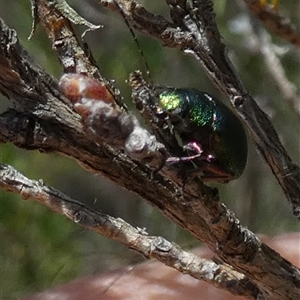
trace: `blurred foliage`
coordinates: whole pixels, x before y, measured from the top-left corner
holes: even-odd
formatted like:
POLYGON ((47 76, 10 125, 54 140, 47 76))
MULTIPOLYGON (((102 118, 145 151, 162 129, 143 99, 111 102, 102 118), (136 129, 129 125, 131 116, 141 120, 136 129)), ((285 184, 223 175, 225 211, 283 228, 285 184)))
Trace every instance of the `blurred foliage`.
MULTIPOLYGON (((1 298, 15 298, 67 281, 80 275, 109 270, 141 259, 130 252, 123 246, 80 228, 63 217, 55 214, 39 204, 22 200, 17 196, 0 191, 1 199, 0 211, 1 265, 1 298)), ((11 164, 27 176, 35 179, 42 178, 45 182, 93 208, 117 217, 123 218, 135 226, 145 227, 150 234, 162 235, 187 247, 198 243, 191 236, 136 196, 99 177, 85 171, 75 162, 68 158, 55 154, 42 154, 36 151, 23 151, 8 144, 0 146, 0 154, 1 162, 11 164)), ((218 24, 231 58, 242 80, 264 110, 268 113, 284 144, 294 161, 299 164, 299 120, 291 108, 286 105, 263 64, 262 59, 250 42, 250 37, 247 31, 247 20, 235 1, 214 1, 218 24)), ((249 138, 249 156, 246 171, 240 179, 226 185, 218 185, 222 201, 235 212, 243 224, 248 226, 251 230, 272 235, 287 231, 299 230, 298 223, 291 214, 291 210, 279 186, 249 138)), ((68 2, 91 22, 104 24, 105 28, 86 34, 85 41, 90 47, 103 73, 109 79, 115 79, 127 103, 131 107, 129 86, 125 82, 131 71, 144 68, 139 51, 121 17, 102 8, 94 0, 74 1, 68 2)), ((195 87, 209 92, 222 99, 222 96, 192 58, 183 55, 176 50, 162 47, 157 41, 136 33, 149 64, 152 78, 156 84, 187 87, 195 87)), ((33 39, 28 41, 31 25, 30 1, 16 1, 0 0, 0 15, 9 26, 17 31, 21 42, 36 61, 52 75, 58 78, 61 74, 61 68, 46 35, 39 25, 33 39)), ((296 86, 300 86, 299 70, 300 66, 299 57, 294 47, 274 37, 278 48, 282 50, 281 59, 288 77, 296 86)), ((300 1, 280 1, 280 11, 296 22, 300 8, 300 1)), ((162 1, 144 1, 145 7, 168 18, 167 5, 162 1)), ((1 112, 6 109, 7 101, 1 96, 1 112)), ((79 34, 83 32, 84 28, 76 28, 79 34)))

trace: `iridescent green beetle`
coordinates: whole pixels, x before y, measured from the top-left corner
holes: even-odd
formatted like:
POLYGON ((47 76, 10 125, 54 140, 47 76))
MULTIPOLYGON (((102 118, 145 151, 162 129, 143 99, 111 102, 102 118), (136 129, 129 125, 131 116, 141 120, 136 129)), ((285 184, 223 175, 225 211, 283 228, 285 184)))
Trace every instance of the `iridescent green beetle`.
MULTIPOLYGON (((173 164, 178 162, 191 161, 195 164, 199 172, 202 173, 202 179, 206 181, 217 181, 225 183, 239 177, 243 172, 246 164, 248 151, 246 134, 242 124, 235 114, 230 109, 217 99, 207 93, 199 91, 195 89, 177 88, 161 88, 155 87, 154 92, 156 99, 154 103, 146 103, 137 98, 135 101, 139 110, 144 111, 150 110, 150 121, 147 114, 145 119, 150 127, 155 127, 154 131, 160 135, 162 142, 168 141, 170 136, 175 135, 178 144, 187 154, 187 156, 175 157, 168 158, 166 164, 173 164), (169 129, 169 133, 167 138, 164 137, 163 130, 157 130, 160 124, 152 117, 152 113, 165 119, 165 124, 169 129), (145 105, 148 105, 148 109, 145 109, 145 105)), ((146 69, 149 70, 144 54, 132 29, 123 10, 117 2, 113 1, 119 11, 122 15, 139 49, 145 64, 146 69)), ((130 80, 133 88, 136 75, 140 77, 135 73, 130 80)))
POLYGON ((188 155, 181 157, 172 157, 167 159, 167 163, 171 164, 183 161, 192 161, 202 174, 202 179, 206 181, 217 181, 225 183, 237 178, 243 173, 247 159, 247 139, 244 128, 237 116, 225 105, 214 97, 204 92, 199 91, 195 89, 177 88, 161 88, 154 90, 157 98, 156 109, 156 114, 161 115, 172 134, 175 134, 178 143, 188 155))

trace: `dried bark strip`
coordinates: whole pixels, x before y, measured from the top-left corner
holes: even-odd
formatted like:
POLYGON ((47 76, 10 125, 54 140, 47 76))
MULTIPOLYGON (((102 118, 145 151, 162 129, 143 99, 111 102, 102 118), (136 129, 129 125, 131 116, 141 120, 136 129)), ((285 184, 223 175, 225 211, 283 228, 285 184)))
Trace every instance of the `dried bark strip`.
POLYGON ((248 279, 244 275, 233 270, 230 266, 207 259, 203 259, 191 253, 186 252, 177 245, 168 241, 161 237, 150 236, 145 232, 132 226, 119 218, 114 218, 108 215, 93 211, 82 204, 68 197, 59 191, 51 187, 46 185, 41 181, 31 180, 20 173, 11 166, 0 164, 0 186, 5 190, 18 194, 25 199, 29 199, 37 201, 48 207, 55 212, 65 216, 80 225, 106 237, 111 238, 138 252, 147 258, 155 258, 163 263, 195 278, 213 284, 215 287, 224 289, 236 295, 243 295, 250 299, 257 299, 259 292, 258 288, 248 279))
POLYGON ((265 26, 267 28, 274 33, 280 37, 293 44, 298 48, 300 48, 300 34, 296 30, 296 28, 287 17, 284 16, 270 6, 268 5, 262 5, 259 0, 244 0, 250 10, 265 26))

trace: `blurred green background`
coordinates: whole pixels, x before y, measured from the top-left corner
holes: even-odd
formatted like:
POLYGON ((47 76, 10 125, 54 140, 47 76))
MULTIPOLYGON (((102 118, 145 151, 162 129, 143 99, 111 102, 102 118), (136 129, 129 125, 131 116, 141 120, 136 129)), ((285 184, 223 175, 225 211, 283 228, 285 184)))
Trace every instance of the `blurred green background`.
MULTIPOLYGON (((45 289, 80 276, 114 269, 122 265, 142 261, 141 257, 115 242, 111 241, 77 226, 65 218, 55 214, 39 204, 2 191, 0 191, 1 200, 0 205, 0 259, 1 263, 0 278, 0 299, 12 299, 45 289)), ((30 178, 39 179, 97 210, 122 218, 136 226, 145 227, 150 235, 161 235, 180 244, 186 248, 199 244, 193 237, 168 220, 136 195, 119 188, 105 179, 89 173, 71 159, 57 154, 42 154, 37 151, 23 151, 10 144, 0 144, 0 162, 10 164, 30 178)), ((271 119, 292 159, 299 165, 299 119, 294 112, 285 102, 267 71, 248 30, 247 18, 234 1, 214 1, 218 24, 231 58, 244 84, 271 119)), ((270 170, 257 152, 249 137, 249 154, 247 168, 241 178, 226 185, 217 185, 220 191, 222 201, 234 211, 243 224, 253 231, 273 235, 289 231, 299 231, 298 221, 292 216, 291 209, 270 170)), ((103 29, 87 33, 85 38, 106 78, 115 80, 130 107, 130 88, 125 82, 131 71, 144 68, 139 52, 121 17, 104 9, 92 0, 78 1, 68 1, 79 12, 91 22, 106 25, 103 29)), ((208 92, 226 101, 206 76, 194 59, 183 55, 176 50, 164 48, 156 40, 137 34, 149 65, 152 78, 156 84, 180 87, 194 87, 208 92)), ((21 42, 34 59, 56 78, 61 76, 62 69, 41 26, 37 27, 36 35, 28 42, 31 25, 30 1, 0 0, 0 15, 9 26, 17 31, 21 42)), ((300 67, 299 55, 294 47, 277 38, 273 37, 289 80, 299 87, 300 83, 299 71, 300 67)), ((280 10, 295 22, 299 22, 300 1, 280 1, 280 10)), ((168 18, 168 9, 164 1, 142 1, 147 8, 168 18)), ((1 113, 9 106, 9 102, 1 94, 0 99, 1 113)), ((85 28, 75 28, 80 35, 85 28)))

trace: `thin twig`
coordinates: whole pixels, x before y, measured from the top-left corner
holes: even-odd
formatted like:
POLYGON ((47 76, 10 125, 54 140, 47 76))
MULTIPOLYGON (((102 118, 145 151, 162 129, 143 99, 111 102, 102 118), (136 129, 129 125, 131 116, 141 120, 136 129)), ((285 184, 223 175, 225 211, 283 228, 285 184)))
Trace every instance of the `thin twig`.
POLYGON ((293 44, 300 49, 300 34, 296 30, 296 28, 288 18, 284 16, 278 11, 269 5, 262 5, 260 0, 244 0, 248 7, 251 11, 265 26, 267 28, 274 33, 280 37, 293 44))
POLYGON ((242 11, 246 13, 248 20, 249 28, 248 32, 251 36, 251 40, 255 41, 255 47, 258 47, 259 51, 261 54, 270 75, 273 79, 279 90, 283 98, 286 102, 294 111, 298 118, 300 118, 300 97, 299 92, 297 88, 293 83, 289 81, 287 77, 283 66, 276 52, 276 45, 273 44, 270 36, 262 26, 254 19, 250 17, 249 12, 246 7, 245 3, 241 2, 237 2, 242 11))
POLYGON ((203 259, 191 253, 185 251, 175 244, 170 242, 163 238, 158 236, 150 236, 143 230, 135 228, 120 218, 114 218, 108 215, 93 211, 78 201, 74 200, 55 189, 46 185, 40 180, 32 180, 26 177, 9 165, 0 164, 0 185, 4 190, 18 194, 25 199, 29 199, 37 201, 48 207, 55 212, 65 216, 77 224, 104 236, 113 239, 138 252, 148 259, 154 258, 171 267, 181 272, 188 274, 197 279, 203 280, 212 284, 218 288, 222 288, 236 295, 242 295, 252 299, 257 299, 259 292, 258 288, 247 277, 240 273, 233 270, 230 266, 207 259, 203 259))
POLYGON ((270 75, 273 79, 285 101, 293 110, 300 120, 300 97, 297 93, 297 87, 287 79, 284 69, 279 59, 274 50, 274 46, 271 42, 271 39, 269 35, 263 28, 259 28, 254 36, 257 40, 257 45, 258 45, 268 71, 270 75))

